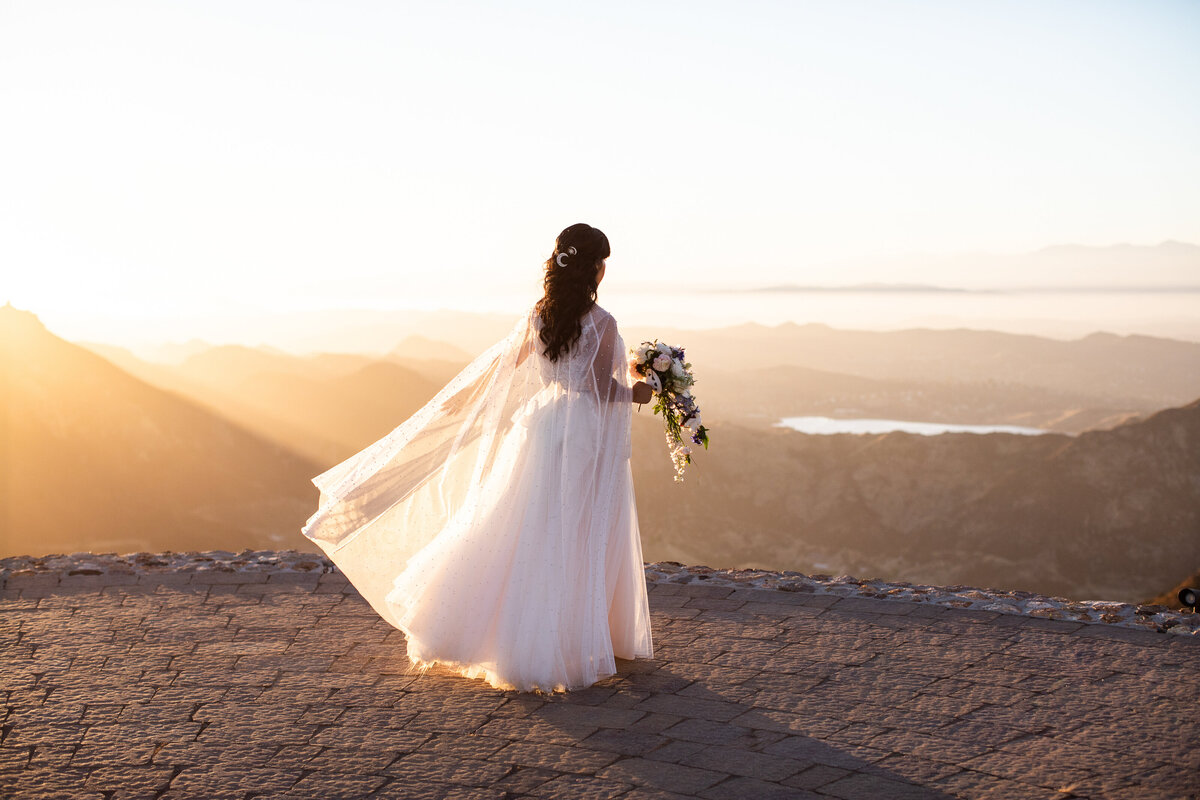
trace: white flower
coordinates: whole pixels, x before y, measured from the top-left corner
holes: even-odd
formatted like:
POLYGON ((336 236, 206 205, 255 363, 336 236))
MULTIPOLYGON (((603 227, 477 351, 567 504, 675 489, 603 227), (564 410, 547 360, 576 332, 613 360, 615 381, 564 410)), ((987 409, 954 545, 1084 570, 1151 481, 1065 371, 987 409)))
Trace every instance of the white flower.
POLYGON ((656 398, 656 410, 663 412, 668 450, 675 469, 674 481, 682 481, 685 468, 694 449, 684 443, 685 439, 700 444, 702 424, 700 414, 689 387, 695 382, 690 365, 682 356, 675 356, 675 349, 666 343, 645 341, 632 351, 636 354, 641 369, 648 373, 640 379, 650 386, 656 398))

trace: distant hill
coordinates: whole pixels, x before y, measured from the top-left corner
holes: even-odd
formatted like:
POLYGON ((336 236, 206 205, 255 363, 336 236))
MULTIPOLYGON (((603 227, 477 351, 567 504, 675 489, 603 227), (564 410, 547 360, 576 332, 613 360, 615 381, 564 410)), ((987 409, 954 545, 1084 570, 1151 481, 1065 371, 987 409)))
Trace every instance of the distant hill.
POLYGON ((672 484, 658 416, 635 414, 634 467, 646 557, 722 566, 766 566, 934 583, 1013 588, 1084 599, 1109 599, 1137 602, 1178 580, 1180 572, 1200 565, 1200 405, 1199 401, 1131 423, 1070 437, 1061 435, 947 434, 930 437, 909 434, 812 436, 781 429, 759 430, 713 421, 711 449, 699 454, 684 485, 672 484))
POLYGON ((1159 408, 1143 400, 1102 397, 993 380, 957 381, 876 379, 791 365, 734 370, 714 369, 703 371, 696 389, 704 410, 711 418, 761 426, 772 425, 787 416, 826 416, 836 418, 870 418, 930 422, 1025 426, 1070 433, 1111 427, 1159 408))
MULTIPOLYGON (((972 331, 867 333, 812 326, 744 327, 681 337, 699 371, 698 395, 713 433, 713 449, 699 454, 684 485, 671 483, 660 420, 646 409, 635 415, 634 463, 645 554, 648 559, 873 575, 888 579, 1015 588, 1081 598, 1138 601, 1162 591, 1200 563, 1197 403, 1159 412, 1154 400, 1184 392, 1196 378, 1196 347, 1170 340, 1102 335, 1072 342, 972 331), (788 413, 820 409, 874 417, 920 411, 937 421, 1075 425, 1082 435, 809 436, 768 426, 783 408, 788 413)), ((131 482, 142 496, 165 483, 164 504, 145 501, 159 531, 201 530, 166 518, 161 508, 186 509, 175 483, 195 471, 208 481, 227 463, 230 500, 215 507, 238 520, 236 489, 248 480, 244 462, 266 463, 263 447, 309 455, 307 469, 279 470, 275 496, 265 489, 254 498, 312 496, 293 508, 302 521, 316 506, 310 478, 394 428, 463 366, 448 361, 324 354, 310 357, 223 347, 195 353, 179 368, 148 364, 127 353, 109 351, 134 371, 171 391, 152 394, 172 409, 187 408, 200 422, 182 426, 141 411, 148 401, 127 402, 83 429, 122 431, 119 441, 97 455, 85 435, 78 455, 65 443, 79 425, 58 422, 81 415, 88 388, 137 385, 139 394, 152 388, 36 326, 33 342, 51 339, 91 366, 53 371, 16 393, 60 460, 81 459, 92 475, 131 469, 127 453, 159 452, 164 430, 204 451, 209 471, 189 457, 155 458, 131 482), (241 433, 235 444, 217 452, 221 438, 187 432, 218 424, 241 433)), ((6 375, 41 375, 18 360, 39 351, 6 334, 6 375)), ((27 478, 46 482, 41 502, 58 495, 54 481, 71 470, 47 469, 27 478)), ((70 518, 77 539, 54 548, 75 551, 90 516, 70 518)), ((104 505, 77 475, 84 509, 104 505)), ((171 549, 170 542, 132 549, 171 549)))
POLYGON ((175 367, 142 361, 125 349, 88 343, 88 348, 107 355, 125 370, 158 387, 185 396, 255 432, 300 453, 318 464, 331 466, 391 431, 432 397, 440 387, 462 367, 432 362, 380 360, 357 354, 325 353, 301 356, 242 346, 219 346, 195 353, 175 367))
POLYGON ((182 362, 192 355, 210 348, 215 345, 200 339, 191 339, 185 342, 179 343, 175 342, 165 343, 142 352, 143 357, 153 362, 169 364, 177 364, 182 362))
POLYGON ((5 438, 0 473, 2 504, 0 548, 5 555, 95 550, 108 551, 269 548, 294 545, 300 527, 315 507, 317 492, 309 480, 321 471, 319 465, 274 442, 266 440, 191 401, 143 382, 92 352, 52 335, 32 313, 0 306, 0 374, 5 438))
POLYGON ((825 325, 787 323, 773 327, 751 324, 701 331, 632 329, 625 337, 628 342, 655 337, 685 348, 701 382, 708 371, 743 372, 774 369, 785 365, 885 381, 1007 384, 1082 398, 1105 409, 1149 410, 1185 404, 1200 395, 1200 343, 1137 335, 1121 336, 1100 332, 1072 341, 991 331, 914 329, 894 331, 861 331, 836 329, 825 325))
POLYGON ((338 374, 347 372, 373 361, 370 357, 358 355, 338 357, 331 359, 327 356, 301 357, 270 348, 239 345, 222 345, 195 352, 182 361, 175 370, 193 382, 227 385, 246 380, 265 372, 280 372, 311 377, 317 374, 338 374))
MULTIPOLYGON (((408 337, 417 336, 449 344, 469 354, 478 354, 509 332, 520 313, 481 313, 447 310, 428 311, 412 310, 395 311, 364 308, 352 308, 274 313, 270 318, 273 341, 287 341, 289 348, 299 351, 324 352, 359 352, 382 358, 408 337)), ((530 296, 529 303, 535 302, 538 296, 530 296)))
POLYGON ((87 341, 76 341, 75 344, 100 356, 111 363, 137 377, 141 377, 160 368, 160 365, 153 365, 139 357, 128 348, 106 343, 87 341))
MULTIPOLYGON (((1073 342, 976 330, 871 332, 838 330, 819 325, 743 326, 712 331, 674 332, 664 338, 686 344, 699 376, 698 393, 712 418, 766 427, 786 416, 878 417, 928 422, 1021 425, 1072 433, 1113 426, 1200 394, 1200 381, 1191 374, 1200 364, 1200 345, 1160 338, 1095 335, 1073 342)), ((174 369, 141 361, 127 351, 102 345, 90 346, 141 378, 206 403, 253 428, 322 461, 339 458, 370 443, 363 438, 397 423, 393 415, 418 406, 464 367, 471 356, 451 344, 412 335, 382 358, 334 352, 302 357, 229 344, 196 353, 174 369), (277 406, 281 396, 302 397, 314 388, 307 381, 336 381, 381 360, 409 371, 408 383, 399 379, 398 411, 388 407, 360 411, 372 423, 345 431, 345 422, 321 414, 315 399, 310 410, 277 406), (259 397, 243 391, 243 384, 266 383, 268 373, 275 388, 259 397), (297 393, 282 390, 283 375, 294 376, 297 393)), ((333 385, 320 391, 334 393, 347 410, 378 405, 370 387, 362 396, 341 392, 333 385)))
MULTIPOLYGON (((328 440, 338 446, 337 450, 323 453, 322 463, 332 466, 390 432, 433 397, 440 388, 411 370, 393 363, 374 361, 344 376, 313 379, 280 371, 262 372, 237 383, 216 384, 227 397, 281 424, 306 432, 311 437, 328 440)), ((237 409, 213 400, 226 413, 235 414, 237 409)), ((272 435, 279 435, 275 427, 271 427, 272 435)))
POLYGON ((406 337, 388 354, 388 358, 395 359, 406 359, 437 360, 449 362, 460 362, 465 363, 471 360, 471 356, 464 350, 448 343, 413 334, 406 337))

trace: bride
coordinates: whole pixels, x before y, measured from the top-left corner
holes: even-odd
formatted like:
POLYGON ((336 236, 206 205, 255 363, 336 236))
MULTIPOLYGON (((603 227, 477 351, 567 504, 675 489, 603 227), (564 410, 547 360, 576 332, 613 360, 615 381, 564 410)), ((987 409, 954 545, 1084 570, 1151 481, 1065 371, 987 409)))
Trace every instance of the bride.
POLYGON ((615 319, 595 302, 611 249, 606 235, 587 224, 575 224, 561 231, 545 267, 544 296, 517 322, 507 336, 476 358, 430 401, 387 436, 312 480, 320 490, 319 507, 301 531, 323 550, 383 618, 406 634, 408 659, 419 669, 438 664, 501 689, 560 691, 584 687, 616 672, 615 659, 650 658, 652 642, 630 460, 632 404, 649 402, 652 389, 631 374, 615 319))

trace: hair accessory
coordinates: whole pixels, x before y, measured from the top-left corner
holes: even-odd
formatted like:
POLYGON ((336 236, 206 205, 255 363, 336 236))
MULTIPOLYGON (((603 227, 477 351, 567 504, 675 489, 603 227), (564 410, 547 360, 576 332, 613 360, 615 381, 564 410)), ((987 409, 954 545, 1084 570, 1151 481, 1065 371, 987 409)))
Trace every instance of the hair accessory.
POLYGON ((555 263, 560 267, 564 267, 568 266, 562 260, 567 257, 568 254, 572 256, 577 255, 577 249, 573 246, 569 246, 566 250, 566 252, 559 253, 555 258, 555 263))

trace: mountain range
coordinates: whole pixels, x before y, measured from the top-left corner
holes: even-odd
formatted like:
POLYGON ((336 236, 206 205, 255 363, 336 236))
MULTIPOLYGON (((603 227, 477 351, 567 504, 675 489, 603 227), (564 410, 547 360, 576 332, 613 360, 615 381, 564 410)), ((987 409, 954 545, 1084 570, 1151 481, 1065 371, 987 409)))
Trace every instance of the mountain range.
POLYGON ((320 470, 317 464, 275 441, 265 438, 185 397, 147 384, 90 351, 51 334, 33 314, 6 306, 0 309, 0 384, 3 388, 3 458, 0 462, 0 544, 5 554, 93 551, 276 548, 294 543, 293 529, 311 514, 317 491, 307 481, 320 470))
MULTIPOLYGON (((1106 404, 1135 405, 1155 408, 1183 404, 1200 395, 1200 343, 1138 335, 1096 333, 1070 341, 1037 336, 965 329, 911 329, 892 331, 862 331, 835 329, 823 324, 783 324, 771 327, 751 323, 708 331, 662 330, 651 336, 684 348, 702 380, 707 370, 744 371, 794 366, 876 380, 1008 384, 1106 400, 1106 404)), ((641 341, 649 332, 634 328, 626 342, 641 341)))
MULTIPOLYGON (((983 332, 899 332, 889 336, 797 326, 694 333, 692 357, 710 364, 697 387, 714 444, 698 455, 684 484, 672 483, 659 419, 646 408, 634 415, 634 469, 647 559, 855 574, 901 580, 1007 587, 1087 599, 1137 600, 1160 593, 1194 571, 1200 559, 1197 403, 1160 403, 1189 391, 1198 346, 1147 337, 1095 337, 1067 343, 983 332), (777 416, 826 410, 853 413, 903 408, 956 422, 985 422, 980 416, 1074 419, 1075 435, 806 435, 769 425, 777 416), (972 361, 987 361, 1009 381, 991 381, 972 361), (754 367, 722 370, 740 357, 754 367), (837 370, 797 365, 814 360, 837 370)), ((4 553, 313 547, 298 532, 318 499, 309 479, 391 430, 436 392, 462 364, 422 354, 462 355, 425 341, 377 357, 331 353, 297 356, 265 348, 192 347, 174 364, 150 364, 117 347, 73 344, 51 334, 31 313, 0 307, 4 432, 2 542, 4 553)))
POLYGON ((762 430, 717 423, 712 426, 710 449, 699 454, 683 485, 672 483, 658 418, 635 418, 635 474, 646 557, 725 567, 782 568, 931 583, 1018 589, 1081 599, 1138 600, 1160 594, 1200 565, 1200 400, 1105 430, 1088 431, 1078 435, 952 434, 925 436, 902 433, 811 436, 784 429, 762 430))

